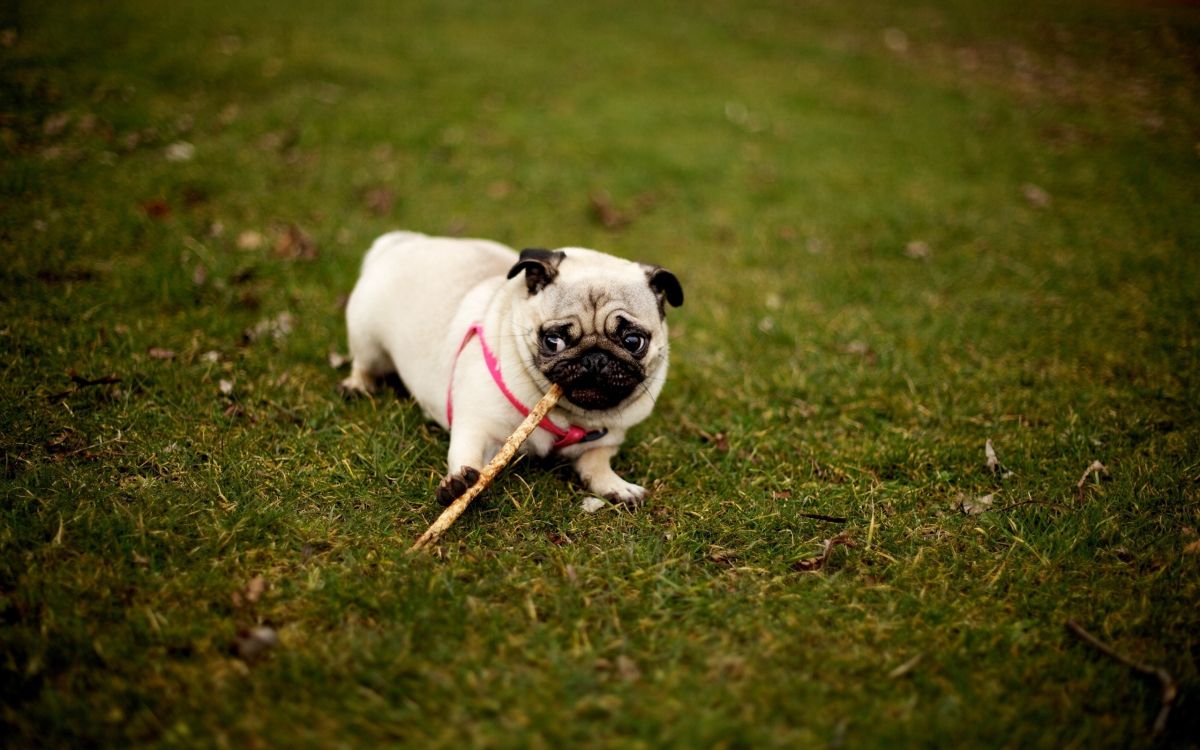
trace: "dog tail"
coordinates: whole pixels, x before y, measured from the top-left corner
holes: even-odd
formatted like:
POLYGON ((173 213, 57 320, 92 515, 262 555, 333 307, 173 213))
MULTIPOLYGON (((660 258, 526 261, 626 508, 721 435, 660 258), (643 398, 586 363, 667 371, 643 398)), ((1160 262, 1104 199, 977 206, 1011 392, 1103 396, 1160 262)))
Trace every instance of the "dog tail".
POLYGON ((420 239, 427 238, 426 234, 409 231, 394 231, 383 235, 376 239, 364 257, 363 264, 364 269, 371 264, 373 258, 383 253, 390 247, 420 239))

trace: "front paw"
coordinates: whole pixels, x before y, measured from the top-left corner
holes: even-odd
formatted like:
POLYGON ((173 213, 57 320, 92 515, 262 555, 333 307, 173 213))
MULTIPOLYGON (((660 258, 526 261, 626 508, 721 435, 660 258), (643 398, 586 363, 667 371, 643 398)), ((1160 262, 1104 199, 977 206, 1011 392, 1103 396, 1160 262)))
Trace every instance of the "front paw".
POLYGON ((446 476, 442 481, 436 491, 435 496, 439 503, 446 506, 450 505, 478 481, 480 474, 477 469, 467 466, 463 466, 458 473, 446 476))
POLYGON ((645 499, 647 491, 644 487, 616 478, 612 481, 606 482, 603 487, 592 487, 592 490, 614 504, 636 505, 645 499))

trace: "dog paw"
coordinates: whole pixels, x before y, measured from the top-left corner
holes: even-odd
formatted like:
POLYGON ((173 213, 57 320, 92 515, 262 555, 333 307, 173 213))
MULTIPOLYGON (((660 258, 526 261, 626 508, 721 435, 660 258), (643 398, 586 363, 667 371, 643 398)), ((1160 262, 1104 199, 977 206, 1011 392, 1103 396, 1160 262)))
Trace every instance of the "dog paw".
POLYGON ((352 375, 342 380, 337 386, 337 392, 344 399, 349 400, 364 397, 369 397, 373 394, 374 388, 374 384, 361 376, 352 375))
POLYGON ((613 485, 600 494, 612 504, 636 505, 645 499, 648 493, 644 487, 618 479, 613 485))
POLYGON ((463 466, 458 473, 446 476, 442 481, 436 491, 435 496, 439 503, 446 506, 450 505, 478 481, 480 473, 477 469, 467 466, 463 466))

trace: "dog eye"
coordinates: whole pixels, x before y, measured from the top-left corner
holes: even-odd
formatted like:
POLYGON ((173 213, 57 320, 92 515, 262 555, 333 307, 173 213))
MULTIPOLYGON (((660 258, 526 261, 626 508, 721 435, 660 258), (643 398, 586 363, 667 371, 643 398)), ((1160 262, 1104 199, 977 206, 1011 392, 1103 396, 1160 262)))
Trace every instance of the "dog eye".
POLYGON ((541 343, 543 348, 550 353, 558 353, 564 351, 567 347, 567 343, 564 337, 555 333, 546 333, 542 335, 541 343))
POLYGON ((644 335, 634 332, 629 332, 622 337, 621 343, 624 348, 632 354, 637 355, 643 352, 648 344, 648 340, 644 335))

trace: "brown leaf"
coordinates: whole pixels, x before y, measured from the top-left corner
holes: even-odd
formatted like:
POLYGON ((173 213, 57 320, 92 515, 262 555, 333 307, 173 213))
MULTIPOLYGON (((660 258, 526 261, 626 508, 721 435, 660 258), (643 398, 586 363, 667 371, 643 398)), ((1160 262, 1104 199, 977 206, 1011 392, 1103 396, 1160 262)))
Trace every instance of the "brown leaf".
POLYGON ((277 240, 274 249, 274 256, 287 260, 313 261, 317 258, 318 253, 316 244, 307 234, 294 224, 290 224, 277 240))
POLYGON ((261 625, 240 631, 235 640, 234 649, 238 657, 247 662, 255 661, 278 644, 278 633, 270 626, 261 625))
POLYGON ((1042 188, 1034 184, 1028 183, 1021 186, 1022 195, 1029 205, 1039 209, 1048 207, 1052 203, 1050 194, 1042 188))
POLYGON ((620 229, 629 223, 631 219, 616 208, 607 192, 593 192, 590 197, 591 212, 594 219, 607 229, 620 229))
POLYGON ((932 250, 927 242, 918 240, 907 243, 904 253, 907 257, 918 260, 929 260, 932 255, 932 250))
POLYGON ((839 546, 855 546, 847 532, 843 532, 835 537, 825 540, 822 554, 797 561, 792 566, 794 570, 802 572, 810 572, 817 571, 823 568, 830 558, 834 549, 839 546))
POLYGON ((374 216, 385 216, 391 213, 395 203, 395 193, 392 189, 385 186, 378 186, 364 191, 363 198, 364 205, 374 216))
POLYGON ((285 311, 275 317, 261 320, 252 328, 243 331, 243 339, 247 344, 269 336, 276 341, 282 341, 293 332, 296 318, 289 312, 285 311))
POLYGON ((954 508, 967 515, 978 515, 992 508, 994 497, 993 493, 974 498, 967 496, 961 495, 955 500, 954 508))
POLYGON ((62 133, 70 122, 72 118, 71 112, 62 112, 50 116, 44 121, 43 128, 43 133, 48 136, 56 136, 62 133))
POLYGON ((1188 554, 1188 555, 1200 553, 1200 539, 1197 539, 1186 545, 1183 549, 1183 554, 1188 554))
POLYGON ((640 679, 642 673, 636 662, 628 656, 622 655, 617 657, 616 664, 617 672, 623 680, 630 682, 634 682, 640 679))
POLYGON ((1085 471, 1077 483, 1077 492, 1080 500, 1084 498, 1086 484, 1089 477, 1094 474, 1098 482, 1104 476, 1108 476, 1109 472, 1106 466, 1098 460, 1094 460, 1085 471))
POLYGON ((166 160, 172 162, 183 162, 192 160, 195 155, 195 148, 193 144, 185 141, 178 141, 165 147, 163 153, 166 160))
POLYGON ((86 445, 86 439, 76 431, 70 428, 67 428, 43 444, 46 452, 51 454, 70 453, 80 450, 86 445))
POLYGON ((177 354, 172 350, 159 347, 152 347, 148 349, 147 354, 151 359, 168 360, 175 358, 177 354))
POLYGON ((595 191, 589 197, 592 218, 607 229, 618 230, 626 226, 643 214, 651 210, 658 200, 656 194, 652 192, 644 192, 635 197, 632 202, 632 206, 627 209, 622 209, 616 206, 611 197, 606 191, 595 191))
POLYGON ((170 216, 171 209, 168 203, 162 199, 157 198, 144 201, 140 204, 140 209, 147 217, 158 220, 164 219, 170 216))
POLYGON ((513 186, 511 182, 506 180, 497 180, 488 185, 486 191, 488 197, 494 200, 501 200, 507 197, 513 191, 513 186))
POLYGON ((253 604, 259 600, 266 589, 266 583, 264 578, 260 575, 256 575, 247 582, 244 591, 244 597, 247 603, 253 604))
POLYGON ((236 240, 236 245, 239 249, 246 250, 254 250, 259 248, 264 244, 265 239, 261 233, 253 230, 245 230, 240 232, 236 240))
POLYGON ((713 444, 716 449, 723 452, 727 452, 730 448, 729 441, 727 435, 723 432, 716 433, 715 435, 701 429, 698 432, 703 442, 709 443, 713 444))
POLYGON ((708 558, 711 562, 722 565, 732 565, 736 557, 736 551, 734 550, 723 548, 714 545, 709 548, 708 558))

